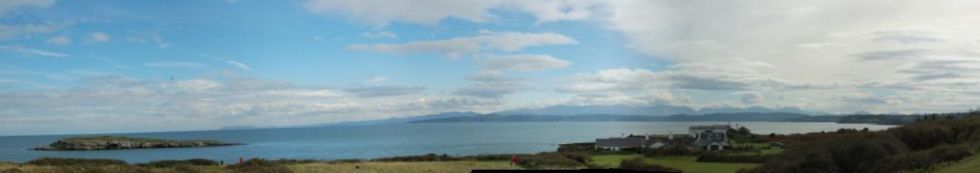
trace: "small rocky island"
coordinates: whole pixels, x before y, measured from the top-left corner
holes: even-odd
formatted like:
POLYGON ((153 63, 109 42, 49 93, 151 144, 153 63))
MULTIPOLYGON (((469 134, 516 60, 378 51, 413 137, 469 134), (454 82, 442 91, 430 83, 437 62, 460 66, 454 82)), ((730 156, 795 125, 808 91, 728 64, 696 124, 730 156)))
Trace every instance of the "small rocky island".
POLYGON ((106 150, 129 149, 167 148, 207 147, 242 145, 241 143, 229 143, 211 140, 171 140, 147 138, 141 138, 114 136, 88 136, 84 137, 74 137, 62 139, 52 143, 45 147, 34 148, 34 150, 50 150, 54 151, 73 150, 106 150))

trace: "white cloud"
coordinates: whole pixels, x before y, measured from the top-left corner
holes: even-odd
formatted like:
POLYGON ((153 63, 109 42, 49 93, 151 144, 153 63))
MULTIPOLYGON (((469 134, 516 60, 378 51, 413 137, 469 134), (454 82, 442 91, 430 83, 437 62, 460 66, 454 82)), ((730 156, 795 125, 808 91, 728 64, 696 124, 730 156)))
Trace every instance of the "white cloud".
POLYGON ((38 34, 51 33, 65 28, 70 24, 64 23, 41 23, 39 24, 18 24, 12 25, 4 24, 0 24, 0 40, 7 39, 12 39, 20 37, 26 38, 30 38, 34 35, 38 34))
POLYGON ((359 97, 377 97, 394 96, 414 94, 418 94, 425 90, 425 87, 407 86, 356 86, 354 87, 349 87, 344 89, 344 91, 355 95, 359 97))
POLYGON ((361 37, 372 39, 394 39, 399 37, 395 34, 391 32, 385 31, 380 31, 378 32, 365 32, 361 34, 361 37))
POLYGON ((502 71, 481 71, 476 74, 469 76, 467 79, 475 82, 455 90, 453 94, 463 96, 487 98, 492 98, 497 99, 507 95, 513 94, 523 90, 530 89, 525 83, 528 80, 524 78, 515 77, 504 75, 502 71))
POLYGON ((8 12, 15 10, 19 8, 28 7, 45 8, 51 5, 56 1, 53 0, 5 0, 0 2, 0 17, 1 17, 8 12))
POLYGON ((14 53, 29 56, 33 56, 56 57, 67 57, 68 55, 63 53, 53 52, 44 50, 36 49, 25 47, 18 45, 13 45, 11 46, 0 46, 0 52, 14 53))
POLYGON ((549 55, 523 54, 525 55, 504 55, 500 56, 496 55, 486 56, 482 57, 480 64, 486 70, 500 71, 501 70, 524 71, 538 71, 557 68, 562 68, 572 64, 571 62, 553 57, 549 55))
POLYGON ((166 41, 163 37, 159 32, 137 32, 139 33, 134 33, 127 37, 126 40, 127 42, 136 43, 150 43, 155 44, 160 48, 168 48, 172 46, 170 42, 166 41))
POLYGON ((499 98, 508 95, 513 94, 517 92, 529 88, 521 83, 505 83, 501 84, 495 83, 474 83, 458 89, 453 92, 453 94, 464 96, 480 97, 487 98, 499 98))
POLYGON ((71 44, 71 39, 66 36, 63 35, 59 36, 52 37, 46 40, 46 42, 49 44, 62 46, 71 44))
POLYGON ((202 68, 207 66, 208 65, 196 62, 147 62, 149 63, 145 63, 142 65, 148 67, 161 68, 202 68))
POLYGON ((392 22, 399 22, 417 24, 435 24, 443 20, 452 18, 479 23, 492 22, 497 16, 493 14, 492 10, 514 10, 529 13, 536 17, 539 22, 546 22, 568 20, 583 20, 592 15, 593 8, 597 5, 596 1, 553 0, 539 1, 507 0, 464 0, 450 1, 428 0, 368 0, 356 1, 334 0, 310 0, 304 5, 307 10, 314 13, 326 15, 342 15, 361 22, 378 26, 385 26, 392 22))
POLYGON ((172 86, 182 90, 195 91, 202 91, 210 89, 218 88, 222 86, 222 84, 214 81, 202 79, 194 79, 190 80, 186 80, 178 81, 169 86, 172 86))
MULTIPOLYGON (((870 111, 897 112, 912 107, 942 108, 946 111, 962 111, 973 107, 954 103, 938 104, 908 100, 927 100, 923 98, 907 98, 902 101, 878 102, 865 102, 859 106, 850 103, 863 99, 845 99, 828 96, 827 92, 838 92, 843 95, 863 95, 867 98, 882 98, 897 94, 909 97, 928 96, 915 94, 919 92, 958 93, 965 99, 976 99, 974 95, 980 88, 962 86, 980 82, 980 65, 977 40, 980 39, 980 25, 971 25, 980 21, 980 2, 960 1, 925 2, 908 0, 890 1, 858 1, 836 0, 802 3, 794 1, 647 1, 617 0, 604 5, 609 14, 607 21, 613 30, 622 32, 628 40, 627 46, 638 52, 679 63, 667 71, 653 73, 668 76, 655 82, 668 83, 667 88, 685 88, 705 91, 675 91, 705 95, 709 93, 752 90, 770 98, 792 98, 781 103, 803 105, 814 109, 833 110, 849 110, 866 108, 870 111), (704 73, 700 70, 678 70, 687 64, 716 64, 711 73, 704 73), (748 68, 722 66, 742 62, 759 62, 767 65, 748 68), (861 83, 876 82, 888 87, 868 87, 861 83)), ((725 98, 695 96, 696 100, 707 102, 725 98)))
POLYGON ((526 72, 533 71, 540 71, 549 69, 562 68, 572 64, 570 62, 547 55, 523 54, 525 55, 496 55, 482 56, 477 60, 482 69, 475 74, 466 78, 474 83, 472 83, 453 91, 453 94, 463 96, 498 99, 524 90, 533 89, 525 83, 529 79, 509 76, 503 73, 510 71, 526 72))
POLYGON ((246 71, 255 71, 250 66, 242 62, 221 57, 213 56, 214 55, 205 54, 201 53, 200 56, 217 61, 221 61, 233 66, 241 70, 246 71))
POLYGON ((374 84, 381 83, 388 80, 388 78, 383 76, 372 76, 363 83, 372 84, 374 84))
POLYGON ((774 65, 773 72, 795 79, 809 81, 842 81, 901 80, 910 76, 895 73, 895 63, 880 63, 854 62, 856 54, 874 51, 916 49, 949 52, 975 50, 976 33, 980 31, 980 26, 966 24, 980 21, 980 14, 975 13, 980 7, 977 2, 953 1, 926 3, 919 1, 860 1, 832 0, 813 3, 801 3, 790 1, 758 1, 752 2, 730 1, 694 1, 679 3, 667 1, 614 1, 609 5, 612 15, 609 20, 615 29, 624 33, 630 41, 629 46, 640 52, 682 62, 695 62, 724 64, 738 58, 764 62, 774 65), (861 75, 839 75, 844 73, 861 75))
POLYGON ((434 53, 456 58, 466 55, 478 53, 482 51, 493 51, 512 52, 519 51, 528 47, 551 45, 574 44, 579 43, 574 39, 560 34, 550 33, 531 33, 509 32, 499 32, 481 31, 478 36, 464 37, 459 37, 442 40, 431 40, 417 41, 400 44, 356 44, 350 45, 346 48, 354 50, 404 54, 407 53, 434 53))
POLYGON ((88 38, 86 41, 90 43, 96 43, 103 42, 107 42, 111 40, 111 36, 110 35, 103 32, 97 32, 99 31, 90 33, 88 38))
POLYGON ((752 105, 760 103, 764 101, 764 98, 761 93, 757 92, 751 91, 749 92, 744 92, 741 94, 742 100, 741 100, 743 104, 750 105, 752 105))
POLYGON ((297 86, 287 82, 241 78, 196 78, 184 80, 149 80, 120 76, 97 76, 83 79, 72 88, 46 89, 36 89, 19 92, 0 92, 0 111, 0 124, 0 134, 64 133, 129 132, 133 129, 149 131, 176 130, 204 130, 231 125, 286 126, 372 119, 453 111, 467 111, 492 110, 503 103, 499 100, 426 95, 422 93, 381 97, 367 97, 349 96, 324 87, 297 86))
POLYGON ((242 70, 247 71, 253 71, 253 69, 249 66, 248 65, 238 61, 230 60, 228 60, 224 61, 242 70))

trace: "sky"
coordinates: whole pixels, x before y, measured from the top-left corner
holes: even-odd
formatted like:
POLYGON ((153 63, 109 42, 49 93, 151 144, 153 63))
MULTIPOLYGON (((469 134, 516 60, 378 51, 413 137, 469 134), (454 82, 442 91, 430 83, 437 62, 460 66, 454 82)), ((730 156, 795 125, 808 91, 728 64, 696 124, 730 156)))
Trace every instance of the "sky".
POLYGON ((104 1, 0 0, 0 125, 0 135, 202 130, 241 125, 275 127, 377 119, 455 111, 489 112, 560 105, 675 105, 695 108, 740 107, 794 108, 837 114, 860 112, 895 113, 952 112, 974 109, 980 101, 980 24, 980 3, 972 1, 852 0, 803 1, 791 0, 736 1, 732 0, 593 0, 449 0, 294 0, 104 1))

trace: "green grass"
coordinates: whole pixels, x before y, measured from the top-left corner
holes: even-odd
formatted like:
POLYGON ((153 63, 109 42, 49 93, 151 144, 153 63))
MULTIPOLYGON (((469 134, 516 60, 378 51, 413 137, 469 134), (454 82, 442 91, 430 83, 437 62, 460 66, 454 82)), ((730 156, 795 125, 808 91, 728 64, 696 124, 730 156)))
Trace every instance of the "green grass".
POLYGON ((759 151, 757 152, 737 152, 731 154, 742 155, 753 155, 760 154, 764 155, 777 154, 781 153, 784 149, 780 147, 770 147, 768 143, 736 143, 733 145, 742 147, 745 146, 750 146, 753 148, 759 149, 759 151))
POLYGON ((930 172, 939 173, 971 173, 980 170, 980 155, 973 155, 975 156, 968 157, 962 160, 942 166, 938 167, 930 172))
MULTIPOLYGON (((742 169, 758 166, 758 164, 736 163, 719 163, 697 162, 695 156, 666 156, 662 157, 644 158, 647 162, 656 164, 662 166, 679 169, 686 173, 732 173, 742 169)), ((622 160, 635 157, 643 157, 640 155, 633 154, 635 155, 600 155, 592 157, 594 165, 608 168, 617 167, 622 160)))
POLYGON ((474 169, 522 169, 519 167, 511 165, 509 161, 439 161, 437 162, 374 162, 352 163, 316 163, 287 165, 291 170, 296 173, 342 172, 375 173, 467 173, 474 169))
MULTIPOLYGON (((523 169, 519 167, 511 165, 509 161, 436 161, 432 162, 370 162, 348 163, 328 163, 324 162, 316 163, 309 163, 287 164, 285 166, 294 173, 348 172, 367 173, 467 173, 474 169, 523 169)), ((179 173, 188 172, 211 173, 228 173, 235 172, 230 167, 214 166, 198 166, 186 165, 171 167, 140 167, 129 165, 107 165, 85 166, 72 165, 70 166, 47 166, 20 164, 0 163, 0 172, 11 170, 16 170, 28 173, 50 173, 73 172, 91 172, 120 173, 139 172, 146 171, 154 173, 179 173)))

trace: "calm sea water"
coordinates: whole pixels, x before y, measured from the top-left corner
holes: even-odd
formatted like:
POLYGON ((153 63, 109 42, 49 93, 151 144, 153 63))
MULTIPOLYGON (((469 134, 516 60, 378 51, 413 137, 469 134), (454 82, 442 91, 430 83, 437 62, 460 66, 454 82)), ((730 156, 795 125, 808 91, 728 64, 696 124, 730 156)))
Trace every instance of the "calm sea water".
MULTIPOLYGON (((651 134, 686 133, 689 125, 725 124, 729 122, 561 122, 559 123, 430 123, 304 128, 264 129, 217 131, 175 132, 124 134, 113 134, 126 136, 177 139, 211 139, 233 142, 248 143, 241 146, 198 148, 148 149, 93 151, 33 151, 28 148, 43 146, 69 135, 29 136, 0 137, 0 160, 18 162, 23 162, 41 157, 105 158, 124 160, 131 163, 147 162, 155 160, 201 158, 225 161, 231 163, 242 157, 246 158, 257 157, 275 159, 281 158, 300 159, 361 159, 431 153, 445 153, 451 155, 465 155, 507 153, 531 153, 555 150, 560 143, 595 141, 594 138, 617 136, 624 134, 651 134)), ((862 124, 812 123, 780 122, 745 122, 736 124, 750 128, 755 133, 796 133, 826 131, 831 131, 841 128, 868 128, 874 130, 886 129, 891 126, 862 124)))

